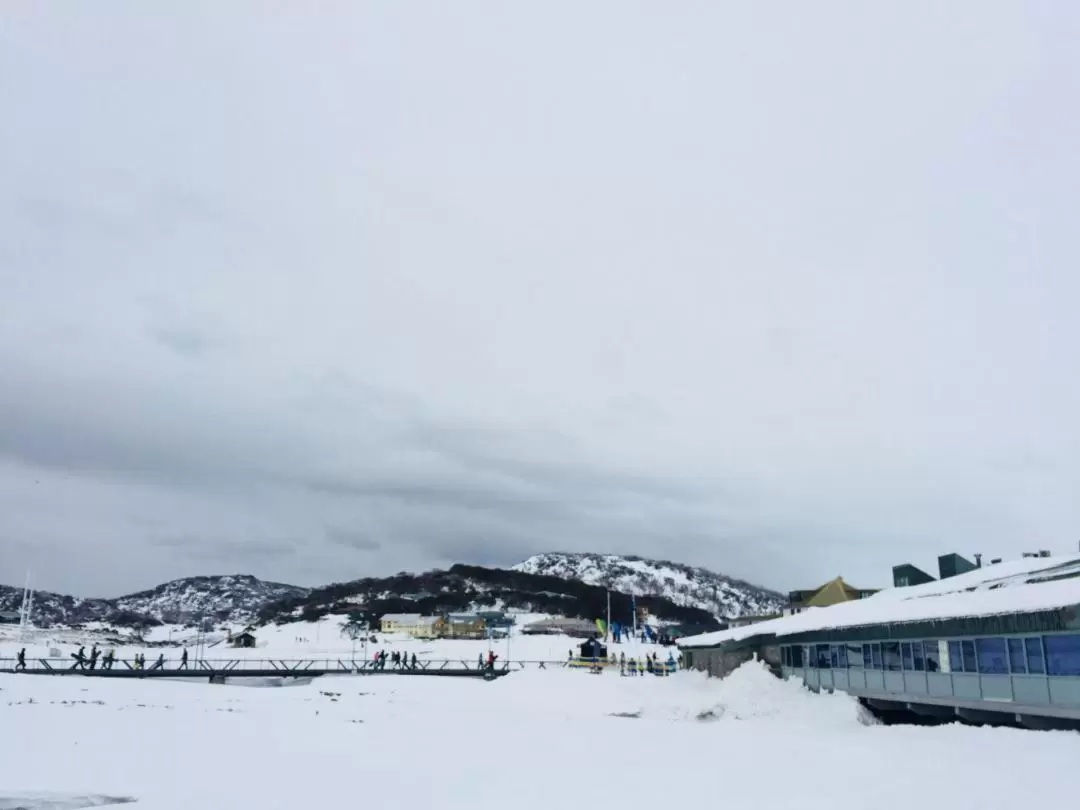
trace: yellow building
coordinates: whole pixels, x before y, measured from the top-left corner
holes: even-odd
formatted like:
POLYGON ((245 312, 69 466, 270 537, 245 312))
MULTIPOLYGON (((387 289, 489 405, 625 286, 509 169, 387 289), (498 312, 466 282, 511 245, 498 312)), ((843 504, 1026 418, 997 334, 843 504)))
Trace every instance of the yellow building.
POLYGON ((789 593, 789 605, 784 613, 793 614, 812 607, 826 607, 844 602, 862 599, 877 593, 876 589, 857 589, 846 582, 839 576, 816 589, 795 591, 789 593))
POLYGON ((418 638, 437 638, 446 634, 446 621, 442 617, 434 616, 424 616, 420 614, 386 614, 380 618, 381 631, 385 633, 403 633, 418 638))

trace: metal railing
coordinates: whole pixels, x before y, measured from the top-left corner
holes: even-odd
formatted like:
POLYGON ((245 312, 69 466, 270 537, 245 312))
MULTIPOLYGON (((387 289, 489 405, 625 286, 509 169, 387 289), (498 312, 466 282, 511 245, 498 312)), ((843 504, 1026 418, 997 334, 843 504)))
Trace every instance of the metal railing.
POLYGON ((507 672, 530 668, 553 669, 569 666, 569 660, 534 660, 496 661, 493 667, 476 659, 417 659, 414 666, 412 659, 395 664, 388 659, 384 662, 347 658, 239 658, 225 659, 191 658, 185 663, 178 657, 161 659, 151 658, 141 665, 132 657, 112 659, 100 658, 92 664, 89 658, 82 661, 74 658, 26 658, 25 667, 15 657, 0 657, 0 672, 13 673, 58 674, 69 672, 89 674, 103 673, 197 673, 231 675, 235 676, 247 673, 292 675, 315 674, 358 674, 382 672, 430 672, 450 670, 481 673, 486 671, 507 672))

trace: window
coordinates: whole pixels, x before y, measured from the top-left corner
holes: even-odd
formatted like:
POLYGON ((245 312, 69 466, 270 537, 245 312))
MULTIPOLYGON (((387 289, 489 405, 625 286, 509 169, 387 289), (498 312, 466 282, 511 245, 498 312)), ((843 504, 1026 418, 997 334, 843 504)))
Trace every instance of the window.
POLYGON ((836 650, 837 662, 837 667, 846 669, 848 665, 847 646, 842 644, 834 648, 836 650))
POLYGON ((864 658, 863 645, 859 644, 847 644, 845 654, 850 668, 863 668, 864 664, 864 658))
POLYGON ((790 666, 790 648, 785 646, 781 648, 781 660, 782 666, 786 667, 790 666))
POLYGON ((961 654, 961 644, 957 641, 948 641, 949 660, 950 672, 963 672, 963 664, 961 654))
POLYGON ((882 650, 882 657, 884 665, 884 669, 891 671, 897 671, 901 670, 901 663, 900 646, 899 642, 885 642, 881 644, 882 650))
POLYGON ((1032 674, 1045 674, 1045 667, 1041 639, 1037 638, 1026 638, 1025 641, 1028 673, 1032 674))
POLYGON ((812 645, 808 645, 803 647, 806 655, 806 666, 810 668, 817 668, 818 665, 816 651, 816 646, 812 645))
POLYGON ((1007 662, 1007 650, 1005 638, 982 638, 975 641, 978 667, 978 672, 982 674, 1008 674, 1009 670, 1007 662))
POLYGON ((901 645, 901 649, 902 667, 905 671, 909 671, 913 670, 913 655, 911 642, 903 642, 901 645))
POLYGON ((974 641, 966 640, 961 642, 962 654, 964 665, 964 673, 974 673, 978 671, 976 654, 974 641))
POLYGON ((882 670, 882 660, 881 643, 871 643, 872 667, 878 670, 882 670))
POLYGON ((838 652, 839 648, 835 645, 830 645, 830 664, 833 669, 839 668, 839 654, 838 652))
POLYGON ((1027 667, 1024 640, 1016 638, 1011 638, 1007 640, 1008 654, 1011 672, 1016 673, 1023 674, 1027 672, 1027 667))
POLYGON ((924 671, 925 667, 924 665, 923 644, 920 640, 911 644, 914 670, 920 672, 924 671))
POLYGON ((800 668, 804 666, 803 660, 803 648, 800 644, 789 648, 790 654, 791 666, 795 668, 800 668))
POLYGON ((818 644, 816 648, 817 668, 822 669, 830 669, 830 647, 826 644, 818 644))
POLYGON ((1076 634, 1065 635, 1045 636, 1043 640, 1045 649, 1047 674, 1054 676, 1080 676, 1080 635, 1076 634))
POLYGON ((863 665, 865 669, 871 669, 875 666, 872 659, 871 646, 870 644, 862 644, 863 665))
POLYGON ((935 640, 933 641, 924 641, 923 647, 927 672, 939 672, 941 668, 939 642, 935 640))

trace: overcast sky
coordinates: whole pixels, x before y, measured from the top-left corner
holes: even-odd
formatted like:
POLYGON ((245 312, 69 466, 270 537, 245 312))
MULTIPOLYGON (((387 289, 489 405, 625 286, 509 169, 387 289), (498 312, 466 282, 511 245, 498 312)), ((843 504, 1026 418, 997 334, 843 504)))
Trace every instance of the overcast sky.
POLYGON ((31 567, 41 588, 110 596, 188 574, 244 572, 305 585, 466 562, 507 565, 542 550, 629 552, 699 564, 781 589, 814 586, 839 573, 860 587, 888 585, 891 565, 909 560, 934 572, 938 553, 1017 556, 1025 549, 1074 550, 1080 537, 1080 48, 1080 5, 1064 2, 434 2, 21 2, 0 5, 0 581, 18 585, 31 567))

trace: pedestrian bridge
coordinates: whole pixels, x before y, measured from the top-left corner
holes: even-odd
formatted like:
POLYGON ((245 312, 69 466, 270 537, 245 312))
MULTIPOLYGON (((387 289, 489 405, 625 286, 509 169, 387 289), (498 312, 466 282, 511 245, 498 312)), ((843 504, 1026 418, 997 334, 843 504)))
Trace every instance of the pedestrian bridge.
POLYGON ((467 677, 493 679, 530 666, 542 668, 561 666, 564 662, 534 661, 496 662, 494 666, 481 665, 477 660, 418 660, 415 667, 406 664, 379 666, 372 661, 358 661, 350 659, 192 659, 185 666, 178 661, 166 661, 159 666, 155 660, 140 667, 134 659, 118 659, 108 668, 99 661, 93 668, 89 661, 81 664, 69 658, 51 658, 27 659, 25 668, 20 667, 16 658, 0 658, 0 673, 46 676, 74 676, 112 678, 195 678, 214 679, 246 677, 317 677, 327 675, 381 675, 467 677))

